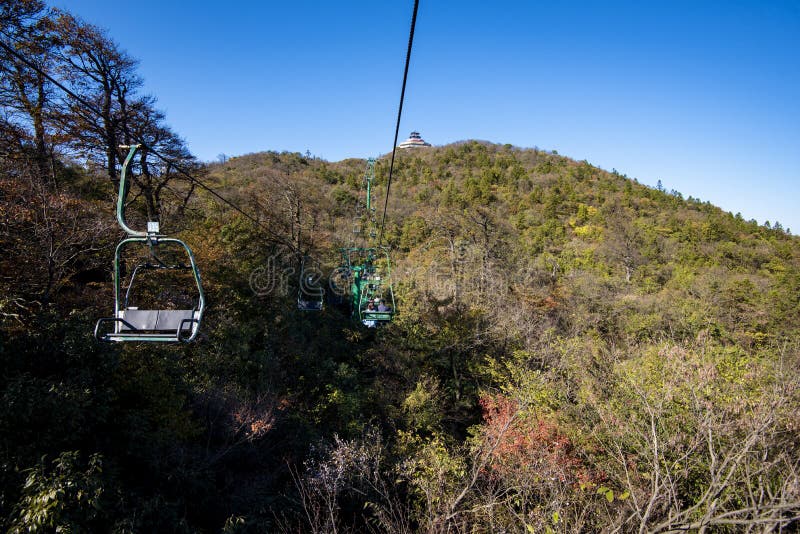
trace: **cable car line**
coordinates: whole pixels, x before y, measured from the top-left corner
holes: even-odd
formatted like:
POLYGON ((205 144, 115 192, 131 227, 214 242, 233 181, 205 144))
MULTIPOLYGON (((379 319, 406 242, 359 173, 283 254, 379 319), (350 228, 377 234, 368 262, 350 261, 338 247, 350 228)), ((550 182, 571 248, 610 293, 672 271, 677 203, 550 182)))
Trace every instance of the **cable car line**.
MULTIPOLYGON (((350 298, 348 303, 352 317, 368 328, 374 328, 392 322, 397 312, 391 276, 391 260, 388 247, 382 246, 384 230, 402 112, 418 9, 419 0, 415 0, 412 17, 405 63, 390 166, 383 212, 377 246, 371 246, 365 242, 363 247, 355 246, 354 240, 351 236, 351 246, 340 249, 342 256, 342 263, 338 270, 344 274, 344 282, 348 285, 350 298)), ((368 161, 364 179, 366 200, 362 216, 360 203, 357 207, 354 231, 359 234, 361 223, 370 228, 369 237, 374 240, 376 223, 372 206, 372 183, 375 177, 374 161, 371 157, 368 161)))
POLYGON ((396 151, 403 106, 409 66, 412 49, 414 34, 419 2, 419 0, 415 0, 414 5, 410 29, 408 45, 405 63, 401 93, 396 124, 392 154, 390 165, 385 202, 378 242, 378 246, 382 245, 386 215, 391 184, 396 151))

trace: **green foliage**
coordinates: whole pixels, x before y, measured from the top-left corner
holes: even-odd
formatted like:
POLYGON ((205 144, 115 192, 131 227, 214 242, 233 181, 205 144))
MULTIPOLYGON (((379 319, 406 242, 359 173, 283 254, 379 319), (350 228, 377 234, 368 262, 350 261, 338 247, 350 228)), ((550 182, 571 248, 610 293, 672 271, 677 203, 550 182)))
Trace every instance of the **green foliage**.
POLYGON ((52 469, 46 470, 44 466, 45 458, 43 458, 40 466, 30 469, 25 481, 20 502, 10 529, 11 533, 36 532, 66 532, 89 531, 98 525, 103 513, 105 486, 102 457, 96 453, 87 460, 85 469, 80 466, 77 451, 63 453, 52 462, 52 469))
POLYGON ((440 410, 441 402, 441 393, 438 379, 423 376, 414 389, 403 401, 402 408, 407 417, 407 426, 414 431, 431 434, 441 429, 442 414, 440 410))

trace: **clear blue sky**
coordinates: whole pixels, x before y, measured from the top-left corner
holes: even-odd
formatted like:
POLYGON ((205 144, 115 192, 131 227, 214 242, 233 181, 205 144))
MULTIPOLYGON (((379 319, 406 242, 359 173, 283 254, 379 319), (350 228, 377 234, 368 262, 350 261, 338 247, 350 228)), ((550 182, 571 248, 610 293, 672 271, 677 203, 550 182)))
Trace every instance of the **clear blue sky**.
MULTIPOLYGON (((779 222, 800 234, 800 0, 507 1, 421 0, 400 139, 415 129, 435 145, 471 138, 544 148, 637 178, 642 183, 674 189, 759 221, 779 222)), ((141 61, 140 71, 172 127, 186 139, 191 150, 202 160, 265 150, 308 151, 329 160, 377 155, 390 151, 413 1, 285 2, 251 1, 221 2, 172 2, 145 0, 127 4, 105 0, 49 0, 107 31, 122 47, 141 61)))

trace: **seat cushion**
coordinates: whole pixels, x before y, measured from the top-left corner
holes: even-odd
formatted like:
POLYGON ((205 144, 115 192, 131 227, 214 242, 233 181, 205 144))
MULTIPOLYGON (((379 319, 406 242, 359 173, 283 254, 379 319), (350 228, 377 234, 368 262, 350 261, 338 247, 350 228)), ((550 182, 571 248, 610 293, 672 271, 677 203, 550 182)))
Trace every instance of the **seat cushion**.
POLYGON ((192 322, 188 321, 182 322, 194 318, 194 310, 136 310, 128 309, 119 311, 119 317, 134 328, 131 328, 126 323, 121 323, 120 327, 120 331, 140 330, 145 331, 156 332, 160 331, 167 332, 175 332, 180 328, 183 330, 192 330, 192 322))
POLYGON ((137 310, 130 309, 126 310, 121 310, 118 316, 126 322, 120 323, 120 331, 137 330, 151 331, 156 329, 156 327, 158 316, 158 310, 137 310), (129 323, 133 328, 129 327, 127 323, 129 323))
POLYGON ((158 317, 156 326, 156 330, 163 331, 176 331, 180 328, 183 330, 191 330, 192 326, 192 322, 190 321, 194 316, 193 310, 163 310, 158 312, 158 317))

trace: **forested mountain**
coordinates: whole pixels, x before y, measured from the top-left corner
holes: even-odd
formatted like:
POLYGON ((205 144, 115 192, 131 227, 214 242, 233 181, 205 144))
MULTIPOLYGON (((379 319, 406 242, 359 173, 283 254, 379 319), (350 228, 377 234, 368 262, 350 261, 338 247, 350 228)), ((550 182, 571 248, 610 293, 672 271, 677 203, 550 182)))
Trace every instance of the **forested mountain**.
MULTIPOLYGON (((303 255, 328 275, 340 264, 339 248, 366 238, 351 233, 363 192, 364 159, 329 162, 300 154, 265 152, 200 166, 166 124, 153 99, 139 96, 135 64, 106 34, 62 12, 47 12, 39 2, 4 2, 0 11, 3 42, 28 47, 25 55, 82 99, 70 97, 9 50, 2 51, 0 154, 0 351, 3 402, 0 406, 0 520, 7 531, 172 532, 445 532, 724 531, 797 529, 800 514, 799 435, 800 241, 782 228, 761 226, 696 199, 644 186, 632 179, 546 151, 473 141, 399 153, 391 186, 384 240, 391 250, 398 313, 391 325, 365 328, 333 301, 320 312, 301 312, 295 304, 303 255), (122 234, 113 216, 122 144, 143 141, 174 162, 166 165, 146 149, 136 162, 128 210, 133 224, 158 219, 164 232, 190 243, 202 272, 209 307, 198 340, 188 345, 100 344, 91 337, 96 319, 110 315, 113 304, 110 259, 122 234), (189 181, 179 167, 230 203, 189 181)), ((377 160, 376 203, 382 208, 387 189, 388 155, 377 160)), ((155 297, 172 288, 154 286, 155 297)))

